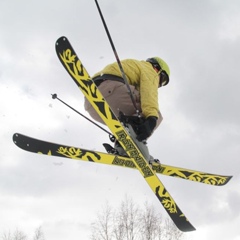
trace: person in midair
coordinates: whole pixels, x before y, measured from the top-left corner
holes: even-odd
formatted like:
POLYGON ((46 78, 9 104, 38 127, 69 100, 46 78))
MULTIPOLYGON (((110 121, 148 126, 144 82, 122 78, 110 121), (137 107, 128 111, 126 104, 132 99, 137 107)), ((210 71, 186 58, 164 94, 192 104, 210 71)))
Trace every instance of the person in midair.
MULTIPOLYGON (((119 117, 120 112, 127 116, 131 116, 136 115, 136 109, 144 119, 144 121, 138 128, 137 139, 141 141, 145 140, 151 136, 153 132, 160 124, 163 119, 158 104, 158 88, 167 85, 169 82, 170 71, 169 67, 165 61, 158 57, 147 58, 147 61, 132 59, 127 59, 120 61, 133 98, 130 97, 129 91, 122 76, 122 73, 117 62, 108 65, 98 72, 92 78, 105 99, 116 116, 119 117), (136 103, 134 105, 132 100, 136 103)), ((85 97, 84 108, 94 120, 103 123, 101 118, 85 97)))

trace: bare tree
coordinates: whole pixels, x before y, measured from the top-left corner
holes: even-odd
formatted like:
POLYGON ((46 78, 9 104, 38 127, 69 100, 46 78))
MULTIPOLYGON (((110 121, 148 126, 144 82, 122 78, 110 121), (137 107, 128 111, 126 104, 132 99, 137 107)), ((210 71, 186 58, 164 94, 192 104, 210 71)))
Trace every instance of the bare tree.
POLYGON ((6 232, 3 233, 1 237, 2 240, 27 240, 27 236, 21 231, 17 229, 12 233, 10 231, 6 232))
POLYGON ((101 212, 97 214, 97 222, 96 220, 93 224, 92 222, 92 230, 93 230, 91 238, 93 240, 111 240, 112 238, 112 216, 112 212, 111 208, 108 203, 106 203, 101 212))
MULTIPOLYGON (((0 238, 0 240, 27 240, 28 238, 26 234, 22 231, 18 229, 17 229, 13 232, 9 231, 7 232, 3 232, 3 233, 0 238)), ((38 227, 35 231, 35 236, 34 234, 33 240, 44 240, 44 235, 41 227, 38 227)))
POLYGON ((14 233, 13 234, 13 238, 11 239, 16 240, 27 240, 27 236, 21 231, 17 229, 16 229, 14 233))
POLYGON ((125 197, 120 206, 116 211, 113 211, 109 204, 106 205, 101 213, 97 215, 96 221, 92 223, 92 234, 91 239, 94 240, 179 240, 183 239, 183 234, 176 227, 173 222, 169 219, 163 221, 159 215, 155 210, 153 206, 151 206, 146 202, 143 209, 142 209, 133 202, 131 198, 125 197))
POLYGON ((8 232, 4 232, 2 235, 1 240, 12 240, 11 232, 9 230, 8 232))
POLYGON ((125 235, 126 235, 125 228, 125 223, 124 223, 122 218, 121 217, 121 213, 117 212, 116 212, 113 217, 113 236, 116 240, 120 240, 124 239, 125 235))
POLYGON ((171 219, 167 218, 166 220, 165 218, 164 227, 164 239, 169 240, 183 239, 184 235, 183 232, 179 231, 178 229, 172 221, 171 219))
POLYGON ((33 240, 44 240, 45 238, 44 239, 44 234, 41 226, 39 227, 35 230, 35 234, 33 238, 33 240))
POLYGON ((126 196, 124 201, 122 201, 118 215, 119 219, 117 222, 120 222, 122 226, 123 225, 125 233, 125 236, 127 240, 132 240, 136 239, 135 236, 137 235, 139 228, 138 215, 139 217, 139 208, 131 199, 126 196))
POLYGON ((141 212, 140 217, 140 221, 142 225, 141 229, 140 230, 142 234, 142 240, 148 240, 157 239, 161 239, 162 233, 161 227, 162 223, 162 221, 159 215, 156 214, 156 211, 155 211, 153 206, 151 206, 146 202, 145 201, 144 208, 141 212))

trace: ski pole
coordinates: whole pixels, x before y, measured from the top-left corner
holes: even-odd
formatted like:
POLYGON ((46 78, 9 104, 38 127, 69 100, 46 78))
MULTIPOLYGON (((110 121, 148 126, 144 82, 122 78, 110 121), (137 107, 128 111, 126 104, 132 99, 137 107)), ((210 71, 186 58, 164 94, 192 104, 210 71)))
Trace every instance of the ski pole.
POLYGON ((80 112, 75 109, 59 98, 58 98, 56 93, 54 94, 50 94, 52 95, 52 99, 56 99, 58 100, 71 109, 87 120, 99 128, 105 132, 109 134, 109 137, 112 142, 112 138, 116 139, 115 138, 112 134, 113 133, 111 133, 96 123, 84 115, 80 113, 80 112))
POLYGON ((123 78, 126 85, 131 98, 133 104, 135 108, 137 115, 140 116, 139 114, 139 110, 137 108, 136 103, 134 99, 129 85, 124 71, 115 47, 110 34, 107 26, 105 21, 101 10, 97 0, 95 0, 96 5, 101 18, 103 24, 109 40, 113 51, 118 64, 120 70, 123 78))

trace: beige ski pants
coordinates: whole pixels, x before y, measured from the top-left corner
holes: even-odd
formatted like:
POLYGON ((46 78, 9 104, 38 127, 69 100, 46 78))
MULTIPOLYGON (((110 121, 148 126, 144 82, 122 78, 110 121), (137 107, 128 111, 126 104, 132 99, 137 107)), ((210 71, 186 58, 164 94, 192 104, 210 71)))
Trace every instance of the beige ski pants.
MULTIPOLYGON (((118 117, 120 111, 124 113, 125 115, 130 116, 136 115, 136 110, 132 102, 131 97, 128 92, 127 86, 125 84, 118 81, 110 80, 104 80, 98 87, 98 88, 116 116, 118 117)), ((84 109, 90 114, 90 115, 93 119, 99 122, 104 124, 104 123, 98 114, 85 97, 84 109)), ((140 113, 141 113, 141 109, 140 96, 139 91, 136 90, 134 86, 130 85, 130 88, 137 107, 140 113)), ((160 124, 163 118, 162 117, 161 113, 159 111, 159 115, 157 123, 155 130, 160 124)))

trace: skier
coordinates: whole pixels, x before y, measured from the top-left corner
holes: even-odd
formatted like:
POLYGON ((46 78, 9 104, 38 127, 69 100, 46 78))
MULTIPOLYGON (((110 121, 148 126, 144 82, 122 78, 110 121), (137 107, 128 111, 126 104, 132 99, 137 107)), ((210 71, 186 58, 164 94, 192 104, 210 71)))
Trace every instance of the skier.
MULTIPOLYGON (((167 85, 169 81, 170 70, 166 62, 157 56, 152 58, 149 58, 145 61, 141 61, 133 59, 122 60, 121 63, 129 85, 135 104, 134 106, 127 87, 126 86, 117 62, 107 65, 104 69, 93 76, 93 80, 117 117, 119 117, 120 112, 127 116, 131 116, 136 115, 136 106, 141 115, 145 120, 138 128, 137 139, 140 141, 146 140, 160 124, 163 119, 158 106, 158 88, 167 85)), ((84 106, 92 118, 97 121, 103 123, 103 121, 85 97, 85 102, 84 106)))

